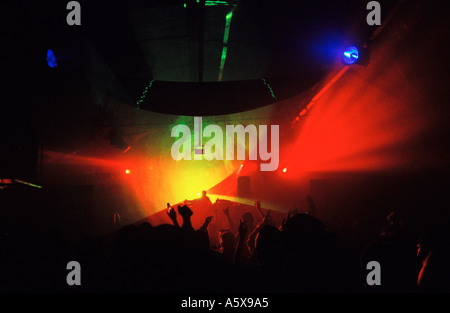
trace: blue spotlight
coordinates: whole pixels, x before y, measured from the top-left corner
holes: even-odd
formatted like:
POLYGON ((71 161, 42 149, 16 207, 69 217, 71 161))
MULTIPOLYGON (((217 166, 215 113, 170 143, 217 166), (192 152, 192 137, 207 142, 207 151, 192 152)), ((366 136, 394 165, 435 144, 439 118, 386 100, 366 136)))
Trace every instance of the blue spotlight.
POLYGON ((53 51, 49 49, 47 52, 47 62, 49 67, 52 68, 56 67, 57 65, 56 59, 55 55, 53 51))
POLYGON ((343 54, 342 59, 345 64, 349 65, 354 63, 358 60, 359 56, 359 52, 357 47, 353 46, 349 46, 351 47, 346 48, 343 54))

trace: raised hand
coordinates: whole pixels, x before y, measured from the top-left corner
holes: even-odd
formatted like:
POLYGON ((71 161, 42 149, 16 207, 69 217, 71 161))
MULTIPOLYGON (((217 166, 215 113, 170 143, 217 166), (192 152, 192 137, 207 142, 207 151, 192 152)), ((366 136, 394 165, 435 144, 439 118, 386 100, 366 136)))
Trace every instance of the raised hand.
POLYGON ((256 201, 255 204, 255 205, 259 213, 264 220, 264 218, 265 216, 262 210, 261 211, 261 206, 260 201, 256 201))
POLYGON ((244 221, 241 217, 240 222, 238 229, 238 234, 239 238, 238 243, 236 247, 234 258, 234 263, 237 264, 241 263, 245 257, 244 256, 244 250, 247 245, 246 246, 247 234, 247 226, 245 221, 244 221))
POLYGON ((205 220, 205 224, 208 224, 212 221, 213 217, 214 216, 208 216, 205 220))
POLYGON ((179 227, 179 224, 177 220, 177 214, 174 208, 171 208, 169 205, 168 208, 167 214, 172 221, 174 225, 174 226, 179 227))
POLYGON ((205 220, 204 224, 202 225, 200 229, 206 231, 208 226, 212 220, 213 218, 213 216, 208 216, 205 220))
POLYGON ((184 207, 178 206, 178 213, 184 218, 189 217, 193 215, 193 211, 186 205, 182 206, 184 207))
POLYGON ((281 225, 279 229, 282 231, 284 229, 287 222, 290 218, 290 211, 288 211, 285 218, 282 219, 282 221, 281 225))
POLYGON ((171 220, 176 220, 177 214, 174 208, 168 208, 167 214, 171 220))
POLYGON ((184 230, 192 231, 194 230, 191 223, 191 216, 193 215, 193 211, 186 205, 182 206, 179 205, 177 209, 179 214, 182 216, 183 222, 181 229, 184 230))
POLYGON ((229 207, 227 206, 223 211, 228 221, 230 228, 231 232, 234 234, 236 234, 236 228, 230 216, 229 207))

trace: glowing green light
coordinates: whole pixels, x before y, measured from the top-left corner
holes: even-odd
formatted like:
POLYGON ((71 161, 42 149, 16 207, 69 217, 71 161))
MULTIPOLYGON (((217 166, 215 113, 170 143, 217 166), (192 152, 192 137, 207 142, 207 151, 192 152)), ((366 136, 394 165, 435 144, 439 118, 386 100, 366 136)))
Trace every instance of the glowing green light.
POLYGON ((226 15, 226 23, 225 27, 223 43, 223 47, 219 72, 218 81, 221 81, 223 77, 223 72, 225 64, 227 52, 227 48, 230 30, 231 20, 233 12, 233 10, 226 15))
MULTIPOLYGON (((231 6, 235 7, 237 6, 236 1, 224 0, 205 0, 204 5, 209 7, 218 6, 231 6)), ((187 7, 187 3, 185 3, 183 5, 185 9, 187 7)), ((199 4, 200 4, 200 0, 197 0, 196 3, 199 4)))
POLYGON ((265 78, 262 78, 263 83, 266 85, 272 97, 272 98, 277 99, 272 88, 268 82, 267 82, 265 78))
POLYGON ((144 101, 142 100, 146 97, 149 87, 150 89, 152 85, 155 80, 151 80, 149 83, 149 85, 145 87, 145 88, 139 100, 136 102, 138 109, 140 109, 139 104, 144 101))
POLYGON ((218 81, 221 81, 223 77, 223 71, 226 59, 227 49, 226 45, 225 47, 224 45, 221 57, 221 60, 219 72, 219 76, 218 81))
POLYGON ((235 6, 235 4, 231 4, 227 1, 219 0, 206 0, 205 2, 205 6, 226 6, 231 5, 235 6))
POLYGON ((33 187, 40 189, 42 188, 42 186, 34 184, 24 181, 17 179, 15 179, 15 182, 19 183, 33 187))

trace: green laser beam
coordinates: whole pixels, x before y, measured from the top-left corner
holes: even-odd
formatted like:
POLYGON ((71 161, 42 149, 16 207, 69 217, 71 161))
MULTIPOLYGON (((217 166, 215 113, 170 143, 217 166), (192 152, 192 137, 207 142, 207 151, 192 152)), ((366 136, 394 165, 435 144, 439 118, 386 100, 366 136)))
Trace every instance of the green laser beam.
POLYGON ((223 72, 226 60, 227 52, 227 48, 230 30, 231 20, 233 12, 233 10, 226 15, 226 21, 224 35, 223 43, 223 47, 219 72, 218 81, 222 81, 223 76, 223 72))

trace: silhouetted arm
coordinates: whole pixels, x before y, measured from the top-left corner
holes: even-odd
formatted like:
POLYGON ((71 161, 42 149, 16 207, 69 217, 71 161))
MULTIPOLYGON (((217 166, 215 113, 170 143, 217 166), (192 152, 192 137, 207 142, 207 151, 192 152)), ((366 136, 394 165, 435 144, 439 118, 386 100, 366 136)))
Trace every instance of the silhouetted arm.
POLYGON ((234 257, 234 264, 240 264, 244 263, 245 260, 244 251, 247 247, 245 237, 246 239, 247 231, 247 227, 243 219, 241 219, 238 231, 238 236, 239 238, 234 257))
POLYGON ((256 203, 256 207, 259 213, 264 220, 265 216, 265 215, 261 209, 260 201, 257 201, 256 203))
POLYGON ((282 220, 282 223, 279 228, 280 231, 284 231, 283 230, 287 221, 292 217, 298 214, 298 210, 296 206, 295 208, 288 211, 286 215, 286 218, 282 220))
POLYGON ((204 224, 201 226, 199 230, 207 232, 208 225, 209 225, 213 217, 214 216, 208 216, 205 220, 204 224))
POLYGON ((229 209, 227 206, 223 211, 225 215, 227 218, 230 228, 230 230, 233 234, 234 236, 236 233, 236 228, 230 216, 229 209))
POLYGON ((313 216, 317 215, 316 214, 316 207, 315 203, 313 199, 310 195, 307 195, 308 208, 307 213, 313 216))
POLYGON ((248 248, 252 255, 254 254, 254 252, 256 245, 256 238, 261 228, 268 224, 272 221, 271 212, 272 211, 268 211, 262 222, 254 229, 252 233, 248 236, 247 243, 248 248))
POLYGON ((178 228, 180 228, 180 226, 177 220, 177 214, 174 208, 168 208, 167 214, 172 221, 173 225, 178 228))
POLYGON ((191 221, 191 217, 193 214, 192 210, 187 206, 185 204, 183 207, 179 206, 178 207, 178 213, 182 216, 183 220, 183 223, 181 227, 182 230, 193 231, 194 231, 191 221))

